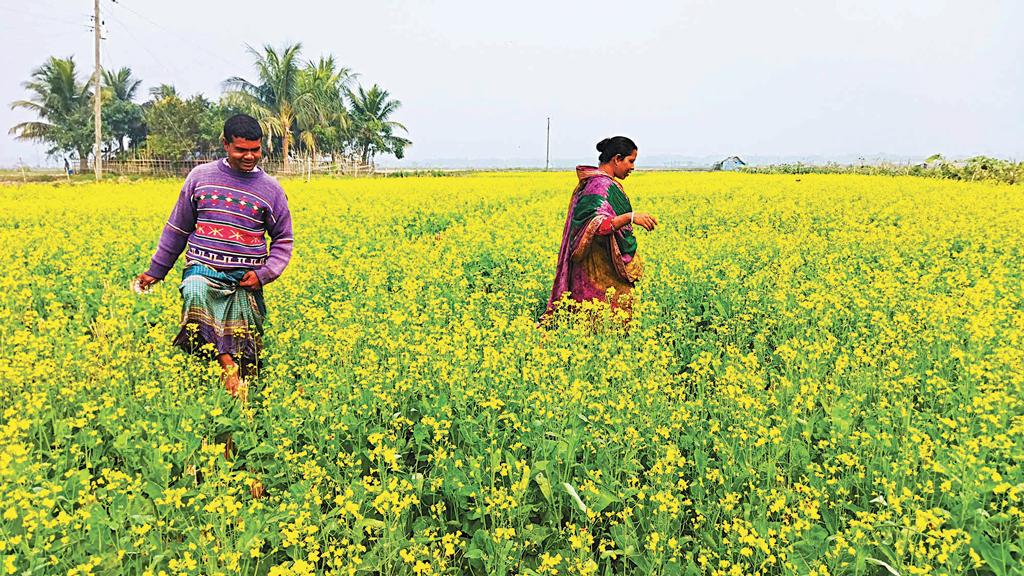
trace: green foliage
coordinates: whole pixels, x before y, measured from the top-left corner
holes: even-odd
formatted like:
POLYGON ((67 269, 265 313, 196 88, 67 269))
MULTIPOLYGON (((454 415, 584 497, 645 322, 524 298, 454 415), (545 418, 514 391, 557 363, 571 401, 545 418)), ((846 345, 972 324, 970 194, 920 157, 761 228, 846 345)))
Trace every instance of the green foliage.
POLYGON ((118 153, 123 153, 127 151, 126 139, 131 142, 132 147, 136 147, 145 138, 146 132, 144 121, 144 111, 142 106, 130 101, 109 99, 104 101, 101 112, 103 125, 103 135, 109 141, 116 142, 118 153))
POLYGON ((319 104, 319 122, 307 122, 308 118, 303 118, 299 125, 298 140, 307 151, 315 156, 323 152, 334 157, 344 154, 350 143, 351 119, 343 97, 356 75, 348 67, 338 67, 333 56, 326 56, 316 62, 310 61, 300 72, 299 83, 307 90, 314 94, 319 104))
MULTIPOLYGON (((287 171, 290 158, 290 151, 297 130, 304 133, 302 126, 311 128, 324 118, 331 104, 325 91, 315 82, 305 81, 300 65, 301 43, 284 46, 280 51, 269 45, 264 46, 262 52, 250 47, 249 52, 255 59, 254 63, 257 73, 258 82, 252 82, 240 77, 232 77, 224 84, 231 89, 225 96, 226 101, 231 105, 258 119, 268 137, 267 151, 274 151, 274 138, 278 138, 281 144, 281 154, 287 171)), ((311 133, 304 141, 312 144, 313 138, 311 133)))
POLYGON ((8 131, 18 139, 40 142, 47 145, 47 154, 54 155, 77 152, 83 172, 87 166, 89 152, 93 146, 92 97, 88 84, 80 81, 73 57, 62 59, 51 57, 48 61, 34 71, 30 80, 22 84, 31 94, 30 99, 16 101, 11 105, 11 109, 22 109, 32 111, 38 116, 39 120, 19 123, 8 131))
POLYGON ((389 92, 374 84, 368 91, 360 87, 348 93, 351 103, 352 131, 355 149, 363 163, 371 162, 374 156, 381 154, 391 154, 399 159, 403 158, 405 148, 411 145, 411 141, 398 135, 398 132, 408 132, 403 124, 389 119, 400 107, 402 102, 390 98, 389 92))
POLYGON ((174 85, 166 83, 150 88, 149 92, 154 101, 158 101, 165 98, 174 97, 179 98, 181 97, 174 85))
POLYGON ((159 158, 180 159, 196 156, 209 156, 215 154, 220 148, 220 137, 225 117, 224 109, 207 101, 202 95, 195 95, 184 101, 175 95, 168 95, 149 104, 145 111, 145 119, 148 130, 146 145, 147 152, 159 158))
POLYGON ((864 576, 883 574, 1019 575, 1024 557, 1024 251, 1024 196, 1007 185, 915 178, 757 175, 712 173, 637 173, 625 182, 633 204, 658 216, 660 227, 639 239, 647 269, 628 328, 595 304, 595 323, 565 313, 545 331, 535 326, 548 294, 573 174, 509 172, 442 178, 286 181, 299 244, 288 271, 265 290, 270 305, 262 369, 244 406, 224 392, 216 367, 170 347, 182 313, 176 273, 141 297, 127 283, 148 260, 181 181, 0 187, 0 243, 0 503, 0 559, 10 574, 204 574, 561 575, 800 574, 864 576), (257 477, 268 489, 265 499, 252 499, 248 483, 257 477), (239 454, 226 460, 222 441, 230 430, 239 454))
POLYGON ((835 163, 816 165, 798 163, 742 168, 744 172, 764 174, 857 174, 868 175, 913 176, 973 181, 995 181, 1010 184, 1024 183, 1024 162, 1017 162, 984 156, 977 156, 959 161, 948 161, 940 154, 934 154, 920 164, 908 165, 885 164, 877 165, 846 165, 835 163))
POLYGON ((134 100, 136 93, 142 82, 141 80, 133 76, 130 68, 126 67, 122 67, 116 71, 108 70, 103 70, 103 84, 104 96, 120 101, 130 102, 134 100))
POLYGON ((391 154, 401 159, 411 141, 397 134, 406 131, 405 127, 390 118, 402 103, 391 98, 389 93, 375 84, 367 91, 360 86, 354 90, 349 86, 356 76, 349 68, 338 65, 332 55, 316 61, 300 62, 301 44, 292 44, 279 49, 265 45, 261 52, 251 48, 258 80, 254 82, 238 77, 227 79, 225 100, 229 105, 258 119, 268 136, 268 151, 272 153, 279 147, 286 171, 294 143, 298 143, 300 149, 311 155, 353 156, 369 164, 377 154, 391 154))
POLYGON ((134 102, 135 95, 142 81, 134 77, 130 69, 125 66, 116 71, 103 70, 103 99, 101 112, 103 125, 103 136, 110 142, 116 143, 118 154, 124 154, 127 150, 126 139, 131 142, 131 148, 137 148, 144 141, 146 134, 146 127, 144 123, 144 114, 142 106, 134 102))
MULTIPOLYGON (((256 71, 256 81, 234 76, 225 82, 226 90, 218 106, 200 95, 185 99, 172 84, 162 84, 148 90, 152 99, 141 106, 134 101, 142 82, 126 67, 102 72, 102 117, 105 154, 144 150, 147 155, 170 159, 217 153, 222 121, 231 113, 244 112, 258 118, 266 135, 266 154, 271 157, 279 154, 287 171, 291 157, 298 151, 313 157, 350 158, 369 163, 379 154, 392 154, 401 159, 411 141, 399 134, 407 132, 404 126, 390 118, 402 104, 379 86, 351 89, 356 74, 329 55, 314 61, 301 61, 301 43, 276 48, 268 45, 259 50, 249 47, 256 71)), ((84 172, 94 143, 92 97, 88 83, 79 80, 73 59, 50 58, 24 85, 32 94, 32 99, 13 102, 12 107, 35 111, 40 120, 18 124, 9 130, 19 138, 47 143, 49 155, 77 152, 84 172)))
POLYGON ((434 169, 414 170, 398 170, 382 173, 381 176, 388 178, 428 177, 450 177, 464 175, 468 173, 457 171, 434 169))

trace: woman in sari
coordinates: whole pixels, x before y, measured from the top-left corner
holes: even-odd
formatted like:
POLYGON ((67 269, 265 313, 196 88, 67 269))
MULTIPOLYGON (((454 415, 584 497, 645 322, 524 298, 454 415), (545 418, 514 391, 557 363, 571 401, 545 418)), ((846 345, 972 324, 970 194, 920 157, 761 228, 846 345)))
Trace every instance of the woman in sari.
POLYGON ((613 309, 622 308, 630 315, 632 310, 631 291, 642 272, 642 263, 638 255, 634 225, 650 231, 658 224, 651 214, 634 211, 620 181, 633 171, 638 149, 632 140, 621 135, 603 140, 596 145, 600 154, 598 167, 578 166, 576 170, 579 182, 573 193, 568 209, 552 292, 544 316, 548 318, 560 301, 582 302, 592 300, 608 302, 613 309), (609 292, 613 288, 614 296, 609 300, 609 292))

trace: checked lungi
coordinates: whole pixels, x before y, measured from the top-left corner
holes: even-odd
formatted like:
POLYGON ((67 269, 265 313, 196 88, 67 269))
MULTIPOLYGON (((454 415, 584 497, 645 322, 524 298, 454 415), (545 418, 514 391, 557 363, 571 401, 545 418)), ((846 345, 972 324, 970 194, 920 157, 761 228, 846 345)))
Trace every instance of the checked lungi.
POLYGON ((247 270, 233 270, 219 271, 202 264, 192 262, 186 265, 180 289, 183 300, 181 328, 173 343, 190 353, 203 355, 212 354, 231 354, 235 359, 255 364, 262 348, 263 323, 266 315, 266 308, 261 288, 251 291, 241 288, 239 284, 247 270))

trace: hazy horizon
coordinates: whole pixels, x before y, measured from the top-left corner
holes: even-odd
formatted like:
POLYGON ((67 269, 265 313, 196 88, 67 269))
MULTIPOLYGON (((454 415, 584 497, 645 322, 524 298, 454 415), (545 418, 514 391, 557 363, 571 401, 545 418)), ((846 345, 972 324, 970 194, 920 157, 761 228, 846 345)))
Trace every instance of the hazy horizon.
MULTIPOLYGON (((596 142, 607 135, 626 134, 637 142, 644 157, 712 158, 724 156, 832 159, 872 157, 917 160, 937 152, 954 158, 981 154, 1005 158, 1024 159, 1024 70, 1019 57, 1024 44, 1012 23, 1024 21, 1024 5, 1007 1, 983 1, 966 8, 960 3, 913 1, 894 6, 879 1, 758 3, 650 2, 637 7, 617 2, 481 4, 465 1, 374 4, 295 2, 285 12, 277 2, 253 1, 243 15, 232 5, 185 1, 172 4, 102 0, 105 68, 130 67, 142 81, 141 100, 152 86, 171 82, 185 96, 200 92, 216 100, 226 77, 255 77, 247 47, 302 41, 305 60, 329 54, 358 73, 363 85, 378 83, 404 104, 394 118, 407 126, 413 144, 403 161, 381 158, 381 165, 414 167, 457 158, 471 164, 490 160, 544 162, 546 117, 551 117, 551 157, 559 162, 593 162, 596 142)), ((14 141, 7 129, 34 116, 9 104, 28 95, 21 85, 50 56, 73 56, 85 76, 92 70, 91 1, 40 0, 0 4, 9 55, 0 65, 1 166, 48 164, 44 146, 14 141)))

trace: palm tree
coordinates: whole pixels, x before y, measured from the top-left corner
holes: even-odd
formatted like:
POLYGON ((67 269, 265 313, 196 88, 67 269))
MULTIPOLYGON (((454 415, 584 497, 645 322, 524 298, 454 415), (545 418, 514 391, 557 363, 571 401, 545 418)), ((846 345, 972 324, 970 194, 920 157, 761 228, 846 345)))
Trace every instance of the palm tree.
MULTIPOLYGON (((310 126, 323 116, 324 103, 320 99, 321 94, 308 83, 300 81, 299 57, 302 43, 297 43, 278 50, 269 45, 264 45, 262 54, 250 46, 247 51, 254 56, 258 83, 254 83, 240 77, 234 77, 227 80, 224 86, 230 91, 226 95, 228 102, 246 111, 259 121, 268 135, 281 138, 284 170, 288 172, 290 150, 296 122, 300 120, 310 126)), ((268 138, 268 150, 272 151, 271 142, 268 138)))
POLYGON ((127 67, 123 67, 115 72, 110 70, 103 70, 103 87, 105 91, 104 96, 113 98, 119 101, 130 102, 134 100, 137 91, 142 82, 142 80, 133 77, 131 69, 127 67))
POLYGON ((299 126, 299 141, 314 155, 321 151, 328 151, 333 159, 345 149, 345 133, 350 123, 348 112, 345 106, 344 97, 351 83, 357 75, 348 67, 338 66, 333 56, 320 57, 318 62, 309 61, 301 72, 299 81, 302 85, 302 90, 314 93, 320 109, 320 118, 302 118, 303 122, 299 126), (307 120, 317 120, 311 124, 307 120))
POLYGON ((180 98, 180 95, 174 85, 165 83, 154 87, 150 88, 148 92, 154 101, 159 101, 168 98, 180 98))
POLYGON ((8 131, 18 139, 40 142, 49 144, 48 154, 53 155, 64 152, 77 152, 81 172, 88 171, 88 156, 93 142, 93 126, 90 118, 92 96, 88 84, 79 80, 73 57, 62 59, 51 57, 41 66, 33 71, 31 79, 22 85, 32 94, 29 99, 16 101, 11 104, 11 109, 25 109, 35 113, 40 120, 19 123, 8 131))
POLYGON ((356 91, 349 91, 348 96, 351 103, 351 131, 356 148, 362 162, 369 163, 377 153, 390 153, 400 159, 404 157, 404 149, 412 144, 410 140, 396 135, 396 131, 408 132, 405 126, 388 118, 401 107, 401 102, 390 98, 389 92, 374 84, 368 91, 359 86, 356 91))
POLYGON ((126 148, 125 143, 125 138, 130 136, 134 148, 145 138, 145 130, 142 107, 133 101, 142 81, 134 77, 130 68, 123 67, 116 71, 103 70, 103 114, 105 126, 104 133, 118 143, 118 151, 123 154, 126 148))

